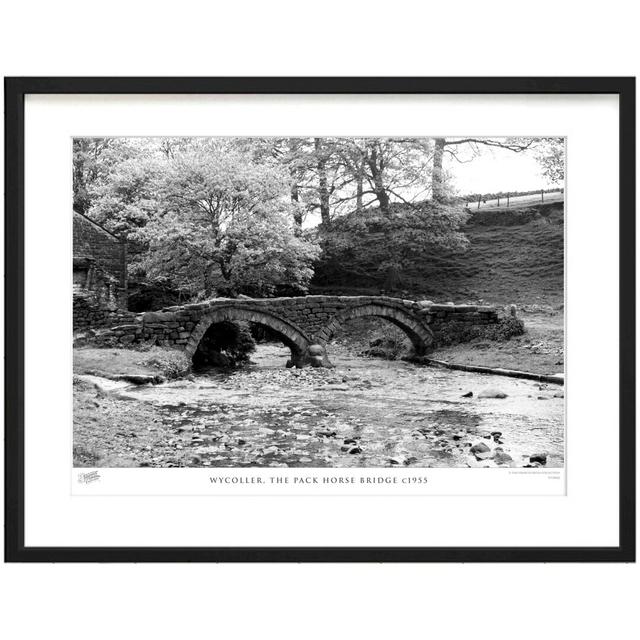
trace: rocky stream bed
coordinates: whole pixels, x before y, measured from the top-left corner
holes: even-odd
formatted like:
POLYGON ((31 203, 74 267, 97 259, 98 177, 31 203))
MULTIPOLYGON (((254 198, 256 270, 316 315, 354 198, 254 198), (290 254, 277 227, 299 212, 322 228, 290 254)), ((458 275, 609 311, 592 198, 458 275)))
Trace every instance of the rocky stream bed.
POLYGON ((564 395, 562 386, 463 372, 435 369, 404 362, 357 357, 345 352, 332 353, 335 369, 285 369, 288 350, 278 345, 263 345, 252 358, 254 364, 228 372, 210 371, 158 385, 130 386, 114 383, 112 391, 99 391, 88 379, 76 380, 74 422, 75 466, 326 467, 454 467, 541 466, 557 468, 564 465, 564 395), (478 397, 490 390, 506 397, 478 397))

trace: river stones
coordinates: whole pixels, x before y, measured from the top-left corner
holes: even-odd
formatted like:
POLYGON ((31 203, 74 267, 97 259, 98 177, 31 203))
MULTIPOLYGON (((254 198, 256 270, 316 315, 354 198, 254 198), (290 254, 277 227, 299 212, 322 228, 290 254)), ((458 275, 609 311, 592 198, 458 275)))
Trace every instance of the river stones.
POLYGON ((349 391, 349 385, 337 384, 333 384, 332 383, 319 386, 314 388, 314 391, 349 391))
POLYGON ((547 461, 547 454, 545 453, 534 453, 536 454, 532 454, 529 458, 530 463, 538 463, 542 465, 545 465, 547 461))
POLYGON ((338 433, 334 430, 327 429, 323 430, 316 430, 316 435, 320 437, 329 438, 335 437, 338 433))
POLYGON ((478 394, 478 398, 496 398, 503 399, 509 397, 506 393, 496 388, 488 388, 483 390, 478 394))
POLYGON ((156 384, 160 383, 164 381, 163 377, 158 375, 132 374, 123 374, 119 375, 112 376, 112 380, 127 382, 135 385, 156 384))
POLYGON ((479 460, 484 460, 492 457, 492 452, 490 448, 486 444, 482 443, 477 443, 470 448, 470 452, 479 460))
POLYGON ((320 355, 312 355, 309 359, 309 361, 312 367, 314 367, 318 368, 323 366, 323 357, 320 355))
POLYGON ((494 452, 494 462, 498 465, 510 464, 514 460, 509 454, 505 453, 501 447, 497 447, 494 452))
POLYGON ((345 445, 341 447, 342 451, 352 455, 358 454, 362 453, 362 449, 359 446, 355 445, 345 445))

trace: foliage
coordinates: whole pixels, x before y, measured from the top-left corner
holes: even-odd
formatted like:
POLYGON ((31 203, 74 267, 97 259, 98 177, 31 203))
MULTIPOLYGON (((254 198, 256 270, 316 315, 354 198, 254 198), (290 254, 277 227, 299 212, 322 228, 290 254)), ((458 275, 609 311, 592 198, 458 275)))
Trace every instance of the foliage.
POLYGON ((113 232, 128 238, 130 273, 196 300, 220 293, 265 296, 285 290, 304 292, 319 263, 325 273, 366 274, 369 283, 385 279, 385 289, 399 288, 403 270, 415 260, 427 261, 435 249, 463 250, 467 243, 461 228, 466 218, 452 195, 443 161, 468 162, 489 147, 536 153, 547 179, 558 181, 564 174, 562 139, 504 138, 302 138, 80 138, 74 140, 74 206, 113 232))
POLYGON ((539 143, 537 147, 536 156, 537 160, 541 166, 542 175, 546 177, 548 181, 554 184, 560 184, 564 182, 565 174, 565 143, 564 138, 544 138, 539 143))
POLYGON ((307 283, 312 275, 311 263, 319 256, 319 248, 295 231, 291 213, 292 205, 287 197, 288 185, 285 173, 274 163, 257 164, 248 161, 246 155, 221 143, 212 143, 211 147, 188 151, 171 160, 158 179, 158 212, 137 235, 149 245, 141 264, 150 277, 160 277, 168 273, 178 287, 199 291, 204 296, 212 296, 219 284, 238 288, 248 283, 258 287, 286 283, 307 283))
POLYGON ((127 159, 115 166, 104 183, 93 185, 92 194, 92 203, 89 212, 90 217, 101 223, 113 233, 135 239, 137 231, 145 227, 158 210, 158 200, 156 190, 156 182, 160 168, 157 162, 147 156, 127 159))
POLYGON ((361 353, 363 355, 391 360, 397 360, 411 351, 410 341, 402 331, 390 323, 382 322, 380 327, 374 332, 374 336, 369 342, 369 346, 361 353))
POLYGON ((522 319, 510 316, 505 318, 501 318, 496 324, 485 326, 484 335, 487 339, 498 341, 504 341, 509 339, 512 337, 522 335, 524 334, 524 323, 522 319))
POLYGON ((508 317, 499 319, 497 323, 489 325, 470 325, 453 321, 445 323, 438 329, 438 342, 440 346, 443 346, 465 342, 477 339, 497 341, 507 341, 512 337, 524 334, 524 323, 520 318, 508 317))
POLYGON ((387 215, 375 208, 364 215, 348 215, 337 220, 330 231, 325 231, 323 239, 323 262, 349 266, 349 268, 357 271, 400 272, 418 260, 425 260, 434 249, 446 249, 463 252, 467 245, 467 240, 459 228, 467 219, 469 214, 462 209, 428 201, 415 206, 393 205, 387 215))
POLYGON ((191 363, 183 351, 176 350, 162 349, 155 347, 149 351, 154 354, 149 358, 141 362, 143 366, 158 370, 166 379, 175 379, 180 378, 187 374, 191 367, 191 363))
MULTIPOLYGON (((300 233, 294 223, 292 212, 297 206, 289 200, 288 172, 271 159, 255 162, 232 142, 225 140, 165 139, 158 142, 139 142, 135 148, 129 149, 123 161, 109 168, 108 178, 96 177, 91 187, 90 215, 114 232, 127 236, 142 251, 132 259, 132 271, 143 273, 149 280, 168 283, 178 289, 190 291, 192 296, 211 297, 220 285, 240 290, 248 285, 261 292, 282 284, 306 286, 312 275, 312 264, 319 254, 319 248, 300 233)), ((78 162, 82 165, 84 156, 78 154, 78 162)))
MULTIPOLYGON (((94 204, 101 196, 102 190, 112 182, 114 174, 122 164, 131 160, 136 161, 148 155, 155 148, 156 144, 148 139, 128 138, 74 138, 73 143, 73 176, 74 208, 80 212, 86 214, 91 210, 94 204)), ((111 220, 106 219, 108 225, 111 220)))

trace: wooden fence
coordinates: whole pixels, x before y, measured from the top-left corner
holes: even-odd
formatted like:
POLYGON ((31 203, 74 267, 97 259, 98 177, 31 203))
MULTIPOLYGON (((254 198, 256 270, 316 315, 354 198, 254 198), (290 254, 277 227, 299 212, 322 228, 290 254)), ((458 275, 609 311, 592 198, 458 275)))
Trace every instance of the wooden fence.
POLYGON ((564 188, 556 188, 546 189, 542 188, 537 190, 509 192, 499 192, 483 194, 470 194, 461 198, 461 201, 465 203, 465 208, 470 208, 474 207, 478 209, 482 207, 491 208, 500 207, 508 208, 515 204, 545 202, 545 196, 550 197, 555 199, 554 194, 564 194, 564 188))

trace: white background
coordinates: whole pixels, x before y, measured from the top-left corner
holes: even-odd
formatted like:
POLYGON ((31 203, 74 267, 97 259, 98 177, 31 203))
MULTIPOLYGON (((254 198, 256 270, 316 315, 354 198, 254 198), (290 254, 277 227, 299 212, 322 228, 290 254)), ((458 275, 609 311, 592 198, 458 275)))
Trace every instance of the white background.
MULTIPOLYGON (((304 10, 299 2, 217 4, 185 2, 179 4, 116 2, 92 5, 88 3, 14 3, 0 15, 3 74, 10 75, 334 75, 631 75, 638 74, 636 24, 628 2, 562 4, 550 1, 518 6, 512 2, 454 3, 367 3, 323 2, 304 10)), ((637 598, 640 575, 637 566, 490 565, 408 566, 13 566, 1 568, 3 622, 14 638, 49 637, 79 638, 216 636, 222 638, 277 637, 419 637, 456 638, 473 633, 473 637, 629 637, 637 627, 637 598)), ((606 298, 607 291, 596 291, 596 296, 606 298)))

